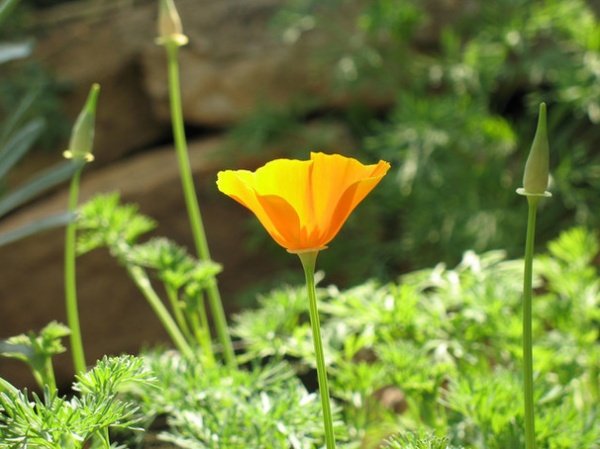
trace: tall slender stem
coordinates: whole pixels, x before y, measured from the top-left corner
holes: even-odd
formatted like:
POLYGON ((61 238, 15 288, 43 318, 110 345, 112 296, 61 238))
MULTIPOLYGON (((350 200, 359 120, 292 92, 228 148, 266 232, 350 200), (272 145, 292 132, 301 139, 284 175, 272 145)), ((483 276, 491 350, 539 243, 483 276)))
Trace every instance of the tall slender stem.
POLYGON ((178 294, 177 290, 172 287, 168 285, 165 285, 166 292, 168 297, 171 304, 171 308, 177 324, 188 342, 191 342, 193 337, 183 313, 178 294))
MULTIPOLYGON (((69 327, 71 331, 70 338, 73 362, 76 374, 84 373, 86 369, 86 365, 81 333, 76 288, 76 271, 75 267, 76 251, 76 223, 72 222, 66 227, 65 250, 65 290, 67 321, 69 327)), ((70 212, 75 212, 77 207, 80 181, 82 171, 86 163, 78 162, 74 162, 80 164, 75 172, 71 180, 68 208, 70 212)))
MULTIPOLYGON (((177 56, 179 46, 171 41, 165 45, 167 54, 169 91, 172 123, 175 145, 179 163, 180 175, 183 188, 187 211, 198 256, 202 260, 210 260, 210 254, 193 180, 185 134, 181 101, 178 60, 177 56)), ((218 287, 215 281, 208 287, 207 291, 217 335, 222 346, 226 363, 231 367, 237 366, 233 347, 227 327, 227 323, 218 287)))
POLYGON ((197 299, 197 304, 195 304, 194 311, 190 314, 190 318, 194 325, 195 334, 198 344, 202 347, 207 358, 207 362, 213 367, 215 363, 215 359, 210 334, 210 329, 207 314, 204 294, 201 294, 197 299))
POLYGON ((533 258, 537 205, 539 201, 539 197, 533 196, 528 196, 528 217, 524 269, 524 284, 523 307, 522 317, 523 323, 523 372, 524 394, 525 424, 525 433, 526 449, 536 449, 535 435, 534 397, 533 384, 532 327, 532 291, 533 269, 533 258))
POLYGON ((154 290, 146 273, 141 267, 133 265, 125 264, 127 270, 129 274, 146 298, 152 308, 165 328, 167 332, 178 349, 186 356, 190 357, 194 354, 189 345, 165 306, 154 290))
POLYGON ((316 261, 318 250, 313 251, 299 252, 298 254, 302 263, 305 275, 309 304, 309 312, 315 352, 316 358, 318 382, 322 406, 326 443, 326 449, 335 449, 335 436, 334 434, 327 374, 320 330, 320 323, 318 311, 314 276, 316 261))

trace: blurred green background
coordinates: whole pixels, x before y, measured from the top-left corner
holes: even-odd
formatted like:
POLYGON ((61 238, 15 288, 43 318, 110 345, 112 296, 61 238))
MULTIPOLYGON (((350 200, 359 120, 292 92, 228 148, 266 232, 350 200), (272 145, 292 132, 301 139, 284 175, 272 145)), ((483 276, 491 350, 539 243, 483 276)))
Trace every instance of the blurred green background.
MULTIPOLYGON (((465 250, 505 249, 512 258, 522 254, 525 236, 526 202, 514 192, 521 184, 523 167, 532 141, 540 102, 547 102, 551 153, 551 200, 542 203, 538 221, 538 245, 543 245, 562 230, 577 224, 597 229, 599 217, 600 161, 598 152, 600 111, 600 32, 596 3, 581 1, 502 0, 471 2, 388 0, 354 2, 361 11, 353 29, 336 29, 329 24, 343 1, 318 1, 290 0, 274 25, 290 32, 307 26, 329 28, 338 35, 336 48, 330 48, 315 57, 332 58, 338 70, 334 74, 339 90, 374 86, 395 92, 389 107, 375 113, 361 105, 329 114, 349 125, 358 143, 354 155, 364 161, 388 160, 393 170, 357 210, 320 262, 326 273, 342 268, 356 282, 370 276, 392 280, 401 272, 445 262, 453 266, 465 250), (449 14, 448 3, 454 3, 454 15, 449 14)), ((280 110, 257 117, 235 131, 248 142, 255 138, 258 148, 270 138, 283 141, 280 110)), ((288 111, 288 127, 306 118, 288 111)))

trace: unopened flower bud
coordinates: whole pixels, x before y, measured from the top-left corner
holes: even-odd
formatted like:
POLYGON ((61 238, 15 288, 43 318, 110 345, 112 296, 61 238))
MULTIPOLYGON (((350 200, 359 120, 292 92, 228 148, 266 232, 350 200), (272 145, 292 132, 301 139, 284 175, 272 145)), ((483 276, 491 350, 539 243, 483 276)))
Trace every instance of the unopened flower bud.
POLYGON ((526 162, 523 180, 523 188, 517 190, 518 194, 527 195, 552 196, 546 190, 548 186, 549 172, 549 148, 547 135, 546 116, 546 107, 545 103, 540 103, 538 123, 536 133, 531 148, 529 156, 526 162))
POLYGON ((76 160, 84 160, 88 162, 92 161, 94 157, 92 153, 95 128, 95 116, 97 103, 100 87, 98 84, 93 84, 88 95, 86 102, 73 127, 70 139, 68 150, 63 153, 65 158, 76 160))
POLYGON ((178 46, 182 46, 188 44, 188 38, 183 33, 180 17, 173 1, 174 0, 159 0, 158 34, 159 36, 156 40, 156 44, 163 45, 170 43, 178 46))

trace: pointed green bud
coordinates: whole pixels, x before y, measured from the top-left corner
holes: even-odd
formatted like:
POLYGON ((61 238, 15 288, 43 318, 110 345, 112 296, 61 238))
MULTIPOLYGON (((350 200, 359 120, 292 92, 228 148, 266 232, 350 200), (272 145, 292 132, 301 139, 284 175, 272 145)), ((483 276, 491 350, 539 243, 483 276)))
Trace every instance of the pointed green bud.
POLYGON ((72 131, 68 150, 62 154, 66 158, 76 160, 84 160, 90 163, 94 158, 92 153, 95 129, 95 117, 97 103, 100 87, 98 84, 93 84, 88 95, 86 102, 76 121, 72 131))
POLYGON ((158 45, 174 44, 177 46, 182 46, 187 44, 188 40, 187 36, 183 34, 181 20, 173 0, 159 0, 158 33, 159 37, 155 40, 158 45))
POLYGON ((523 181, 523 188, 518 189, 516 192, 522 195, 551 196, 546 190, 548 186, 549 172, 549 148, 547 135, 546 114, 546 107, 545 103, 540 103, 538 123, 536 133, 531 148, 529 156, 526 162, 523 181))

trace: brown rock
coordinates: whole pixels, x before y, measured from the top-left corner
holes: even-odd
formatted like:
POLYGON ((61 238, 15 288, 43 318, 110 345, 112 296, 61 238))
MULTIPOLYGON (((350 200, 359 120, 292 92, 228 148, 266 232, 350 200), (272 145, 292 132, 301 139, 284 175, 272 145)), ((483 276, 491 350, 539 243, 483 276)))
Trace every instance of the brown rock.
MULTIPOLYGON (((236 123, 255 110, 263 103, 276 107, 295 103, 306 111, 339 109, 359 101, 370 107, 380 108, 390 104, 390 91, 382 92, 375 85, 351 91, 333 88, 335 65, 342 56, 324 59, 318 56, 322 49, 332 45, 334 37, 327 30, 317 29, 302 33, 298 39, 286 43, 270 26, 271 20, 284 4, 283 0, 255 0, 251 2, 236 0, 215 0, 206 2, 200 9, 196 2, 179 1, 178 6, 183 22, 184 30, 191 42, 180 50, 180 64, 182 68, 182 81, 184 114, 189 123, 221 127, 236 123)), ((145 47, 142 58, 147 90, 160 117, 168 119, 168 101, 167 80, 161 48, 145 47)), ((351 14, 336 14, 339 29, 352 29, 357 16, 352 3, 338 5, 351 14)))
MULTIPOLYGON (((293 103, 300 112, 340 109, 359 102, 363 107, 378 109, 389 107, 393 102, 395 86, 381 82, 381 78, 366 80, 351 89, 336 89, 336 77, 351 60, 356 50, 351 42, 356 30, 357 17, 367 0, 344 2, 334 8, 322 7, 319 11, 328 15, 325 20, 332 25, 310 29, 287 41, 271 28, 271 20, 284 4, 286 0, 177 0, 177 4, 189 42, 179 53, 184 119, 188 125, 223 128, 239 121, 263 104, 275 107, 288 107, 293 103)), ((96 82, 103 86, 98 108, 97 159, 100 165, 147 146, 169 135, 169 112, 165 50, 155 44, 157 1, 136 1, 108 0, 103 2, 69 2, 36 14, 37 43, 35 56, 48 66, 57 79, 71 89, 65 100, 72 117, 77 115, 92 83, 96 82)), ((431 45, 438 40, 437 34, 445 25, 478 9, 474 0, 446 0, 439 2, 429 1, 424 4, 431 14, 431 21, 419 30, 415 38, 418 45, 431 45)), ((387 73, 390 80, 398 79, 396 72, 402 70, 400 61, 382 60, 378 71, 387 73)))
MULTIPOLYGON (((104 250, 96 250, 77 259, 78 295, 84 343, 89 364, 104 354, 137 353, 142 346, 168 341, 165 332, 145 300, 115 260, 104 250)), ((38 331, 53 319, 66 324, 64 305, 63 272, 64 230, 56 230, 31 237, 2 248, 4 263, 0 275, 0 316, 2 320, 0 339, 33 330, 38 331)), ((120 191, 124 202, 138 202, 141 212, 158 221, 159 225, 154 235, 164 235, 189 248, 193 247, 180 184, 176 157, 173 148, 164 148, 145 154, 141 154, 115 166, 84 173, 80 197, 82 202, 97 193, 120 191)), ((246 231, 238 223, 251 215, 244 208, 235 206, 230 199, 218 193, 215 184, 217 165, 214 155, 223 142, 219 138, 190 144, 190 160, 196 178, 199 197, 213 258, 228 268, 218 277, 228 313, 233 310, 232 298, 237 291, 257 276, 265 276, 275 267, 250 259, 242 250, 246 231)), ((66 208, 68 190, 62 189, 43 202, 27 208, 3 221, 0 226, 0 233, 66 208)), ((20 386, 32 386, 32 378, 17 362, 0 358, 0 375, 20 386)), ((59 383, 66 386, 72 379, 70 356, 58 356, 55 365, 59 383)))
MULTIPOLYGON (((270 21, 285 0, 178 0, 177 5, 190 43, 179 51, 179 59, 184 119, 188 125, 222 128, 237 122, 264 103, 276 107, 288 106, 293 102, 303 111, 339 109, 358 101, 371 108, 389 104, 392 98, 388 91, 381 92, 376 86, 366 86, 359 90, 338 90, 331 85, 338 56, 325 58, 317 56, 334 38, 325 30, 312 30, 288 44, 270 28, 270 21)), ((65 101, 73 117, 78 113, 92 83, 97 82, 102 86, 98 108, 96 150, 99 165, 130 153, 168 135, 170 131, 166 59, 164 49, 154 43, 155 36, 157 3, 153 1, 126 3, 115 1, 105 2, 76 2, 49 9, 39 16, 35 57, 41 60, 61 82, 72 88, 65 101)), ((352 29, 356 15, 350 10, 349 14, 338 15, 349 25, 338 25, 338 29, 352 29)))
POLYGON ((148 146, 169 132, 169 125, 157 119, 152 112, 149 100, 141 82, 142 75, 138 57, 143 40, 151 40, 153 35, 153 15, 149 8, 133 9, 122 6, 117 2, 107 2, 104 9, 95 2, 85 3, 78 2, 65 4, 40 13, 34 57, 41 61, 53 74, 59 82, 70 89, 64 100, 67 110, 74 120, 81 109, 91 85, 98 82, 102 87, 97 110, 97 130, 95 142, 95 152, 98 165, 111 161, 142 147, 148 146))

